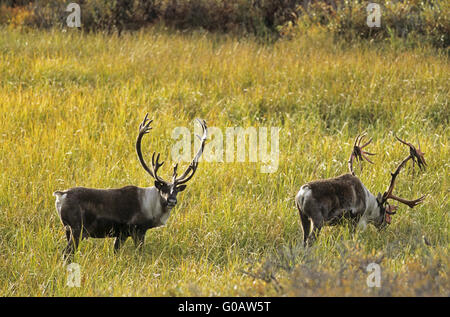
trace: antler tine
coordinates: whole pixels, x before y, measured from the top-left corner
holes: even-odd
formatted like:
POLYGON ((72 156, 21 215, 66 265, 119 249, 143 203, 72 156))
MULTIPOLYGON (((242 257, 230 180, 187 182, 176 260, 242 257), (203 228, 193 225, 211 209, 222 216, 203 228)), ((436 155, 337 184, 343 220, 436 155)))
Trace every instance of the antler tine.
POLYGON ((190 164, 186 170, 180 177, 175 179, 174 181, 178 184, 183 184, 190 180, 193 176, 195 173, 198 166, 198 161, 202 154, 206 143, 207 135, 207 128, 206 121, 204 120, 197 119, 201 126, 203 131, 203 134, 201 138, 198 134, 197 137, 201 140, 201 144, 200 148, 190 164))
POLYGON ((173 174, 172 180, 174 183, 177 176, 177 173, 178 163, 174 165, 173 174))
POLYGON ((390 215, 392 215, 396 214, 396 211, 394 211, 398 209, 398 206, 393 205, 389 205, 389 203, 386 209, 386 213, 390 215))
POLYGON ((146 114, 143 121, 141 122, 139 128, 141 129, 146 123, 148 119, 148 113, 146 113, 146 114))
POLYGON ((369 163, 373 164, 373 162, 366 156, 369 155, 375 155, 375 153, 372 153, 361 150, 372 142, 372 138, 370 138, 368 142, 361 146, 361 143, 367 134, 366 132, 362 132, 364 133, 358 135, 355 139, 353 150, 351 154, 348 162, 348 166, 351 174, 355 175, 353 168, 353 162, 356 157, 356 160, 361 162, 364 160, 368 161, 369 163))
POLYGON ((372 142, 372 138, 370 138, 369 141, 364 144, 365 145, 360 146, 361 150, 362 149, 367 146, 372 142))
POLYGON ((158 168, 162 166, 165 162, 165 161, 160 162, 159 160, 160 158, 160 154, 159 152, 156 158, 156 163, 158 167, 158 168))
POLYGON ((157 175, 157 172, 160 167, 164 164, 164 160, 163 162, 159 162, 160 154, 159 152, 156 157, 156 162, 155 160, 155 156, 156 152, 154 152, 152 156, 152 163, 153 173, 156 180, 162 183, 167 184, 167 182, 157 175))
POLYGON ((419 149, 413 149, 415 150, 413 155, 415 160, 416 160, 418 165, 419 165, 419 169, 422 169, 422 167, 425 171, 427 164, 425 160, 424 155, 425 153, 422 152, 420 148, 420 142, 419 144, 419 149))
POLYGON ((357 141, 359 137, 359 135, 358 135, 355 140, 352 152, 351 153, 350 157, 348 161, 348 166, 350 173, 354 176, 355 174, 353 170, 353 160, 358 157, 358 153, 356 152, 357 148, 357 141))
POLYGON ((362 140, 366 137, 367 133, 365 132, 363 132, 360 136, 359 140, 358 141, 358 147, 362 148, 361 147, 361 144, 362 140))
POLYGON ((354 147, 357 146, 361 145, 360 144, 361 138, 365 137, 364 136, 364 133, 361 133, 360 135, 359 133, 355 139, 354 143, 354 147))
POLYGON ((395 133, 395 131, 393 134, 396 139, 402 143, 409 146, 412 146, 412 144, 405 141, 399 138, 395 133))
POLYGON ((366 155, 366 154, 369 155, 375 155, 375 153, 363 152, 362 150, 361 154, 363 158, 367 161, 372 164, 373 164, 375 163, 371 161, 366 155))
POLYGON ((403 140, 398 137, 394 134, 395 138, 402 143, 408 146, 410 151, 410 155, 413 161, 413 167, 415 162, 417 162, 417 164, 421 170, 426 168, 427 164, 425 160, 424 155, 425 153, 422 152, 420 148, 420 142, 419 145, 419 149, 416 149, 416 147, 410 143, 403 140))
POLYGON ((398 201, 404 204, 405 204, 411 208, 412 208, 419 204, 423 202, 426 196, 427 195, 424 195, 417 199, 413 200, 408 200, 398 197, 394 195, 391 195, 390 198, 398 201))

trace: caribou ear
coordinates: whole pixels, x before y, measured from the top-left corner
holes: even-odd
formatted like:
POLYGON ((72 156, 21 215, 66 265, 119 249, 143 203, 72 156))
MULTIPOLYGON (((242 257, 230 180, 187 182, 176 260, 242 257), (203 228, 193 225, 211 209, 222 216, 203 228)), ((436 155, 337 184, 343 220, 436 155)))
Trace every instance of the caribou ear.
POLYGON ((382 194, 380 193, 378 193, 376 199, 379 205, 380 204, 382 203, 382 194))
POLYGON ((188 185, 180 185, 178 186, 177 187, 177 191, 179 192, 184 191, 187 186, 188 185))

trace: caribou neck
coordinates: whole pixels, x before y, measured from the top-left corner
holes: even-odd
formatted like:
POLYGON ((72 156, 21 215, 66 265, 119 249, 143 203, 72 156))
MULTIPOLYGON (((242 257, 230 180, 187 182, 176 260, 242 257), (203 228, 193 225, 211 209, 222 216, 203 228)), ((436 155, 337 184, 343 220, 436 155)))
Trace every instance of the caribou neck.
POLYGON ((141 188, 140 202, 143 213, 149 218, 156 220, 159 218, 165 218, 164 224, 170 214, 170 212, 173 207, 168 206, 165 200, 157 188, 153 186, 151 187, 141 188))
POLYGON ((380 217, 380 211, 379 204, 378 204, 376 196, 374 195, 363 185, 363 187, 365 195, 365 203, 366 207, 364 212, 358 223, 358 227, 364 230, 369 222, 370 224, 380 217))

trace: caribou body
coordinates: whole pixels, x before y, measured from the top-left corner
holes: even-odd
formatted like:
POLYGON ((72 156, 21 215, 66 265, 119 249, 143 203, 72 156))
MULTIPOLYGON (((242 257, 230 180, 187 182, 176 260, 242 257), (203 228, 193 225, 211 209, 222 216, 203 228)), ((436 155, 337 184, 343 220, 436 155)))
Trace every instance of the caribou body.
POLYGON ((410 155, 402 161, 395 172, 391 174, 391 182, 387 191, 382 196, 380 193, 376 196, 369 191, 355 174, 353 170, 353 162, 355 158, 360 161, 366 160, 372 163, 366 155, 375 155, 361 150, 371 143, 370 139, 364 146, 360 144, 365 135, 361 135, 356 138, 351 156, 348 162, 350 173, 333 178, 313 181, 302 186, 294 199, 299 212, 304 235, 304 244, 308 245, 314 241, 323 226, 339 224, 343 218, 351 219, 352 224, 365 229, 368 224, 372 224, 380 229, 391 223, 391 215, 395 214, 396 206, 390 206, 386 200, 391 199, 404 203, 412 208, 423 201, 424 196, 414 200, 407 200, 396 196, 392 194, 396 178, 400 171, 410 159, 417 162, 420 168, 425 167, 424 154, 412 145, 398 138, 397 139, 410 147, 410 155))
POLYGON ((115 237, 114 250, 117 251, 125 240, 131 236, 136 246, 142 246, 146 231, 151 228, 165 225, 170 215, 177 202, 177 194, 186 188, 185 183, 190 180, 196 171, 199 159, 203 151, 207 136, 207 127, 205 121, 199 121, 203 129, 203 134, 201 138, 201 146, 188 168, 181 176, 177 178, 177 165, 174 166, 172 181, 168 182, 159 177, 157 172, 164 162, 159 162, 160 154, 152 156, 152 170, 148 167, 142 155, 141 148, 141 138, 151 130, 150 124, 153 120, 147 120, 147 114, 139 127, 139 132, 136 143, 136 151, 141 165, 154 179, 154 186, 148 187, 129 186, 113 189, 100 189, 80 187, 76 187, 63 191, 54 191, 56 209, 66 231, 66 236, 68 244, 64 251, 65 255, 72 253, 76 250, 80 239, 91 237, 96 238, 115 237))

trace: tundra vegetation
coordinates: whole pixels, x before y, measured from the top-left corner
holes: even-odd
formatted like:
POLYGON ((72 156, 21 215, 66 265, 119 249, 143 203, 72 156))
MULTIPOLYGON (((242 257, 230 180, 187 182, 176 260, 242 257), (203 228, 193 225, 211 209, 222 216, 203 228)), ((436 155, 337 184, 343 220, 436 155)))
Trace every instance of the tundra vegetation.
MULTIPOLYGON (((269 43, 256 38, 196 30, 184 32, 157 26, 120 34, 71 30, 0 27, 0 167, 0 296, 269 296, 288 295, 389 296, 426 295, 449 296, 449 136, 449 80, 450 68, 447 51, 425 41, 411 45, 404 39, 394 38, 378 41, 341 41, 320 24, 269 43), (147 232, 143 248, 123 247, 115 254, 111 239, 90 239, 81 244, 72 260, 80 266, 81 287, 67 287, 67 263, 60 257, 67 239, 55 209, 54 190, 75 187, 113 188, 128 185, 153 186, 153 179, 142 170, 134 149, 137 127, 147 111, 154 120, 152 132, 143 143, 143 150, 171 153, 173 128, 186 126, 194 131, 194 118, 203 118, 213 127, 279 127, 279 166, 275 173, 260 173, 260 162, 200 162, 197 173, 181 196, 166 225, 147 232), (405 148, 396 144, 392 131, 415 144, 418 137, 427 162, 427 170, 413 173, 408 164, 394 190, 401 197, 427 196, 424 202, 413 209, 400 205, 389 226, 380 232, 373 225, 352 234, 349 226, 325 227, 311 248, 303 248, 302 224, 293 200, 301 185, 312 180, 333 177, 347 172, 347 162, 354 138, 363 130, 374 138, 370 148, 375 164, 365 164, 358 176, 372 192, 385 192, 390 174, 405 157, 405 148), (367 287, 368 263, 379 263, 381 270, 381 287, 367 287)), ((168 176, 174 162, 168 157, 160 172, 168 176)), ((180 163, 180 171, 189 163, 180 163)))

